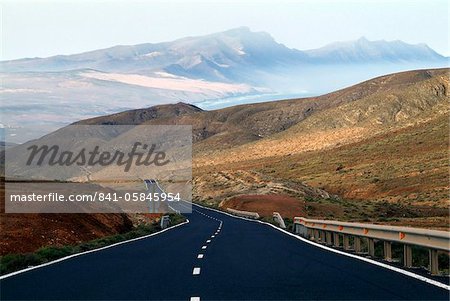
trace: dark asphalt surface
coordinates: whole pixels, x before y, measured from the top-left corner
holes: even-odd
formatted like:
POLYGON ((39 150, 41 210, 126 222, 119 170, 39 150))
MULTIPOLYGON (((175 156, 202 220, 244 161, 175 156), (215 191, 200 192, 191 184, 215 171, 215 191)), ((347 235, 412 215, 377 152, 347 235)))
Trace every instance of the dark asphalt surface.
POLYGON ((448 291, 404 275, 349 257, 318 248, 294 238, 267 225, 235 218, 195 206, 192 214, 187 214, 189 223, 148 238, 77 257, 1 280, 1 300, 33 299, 40 300, 188 300, 192 297, 198 297, 202 300, 240 300, 271 299, 282 300, 327 299, 390 300, 409 299, 418 300, 449 299, 448 291), (200 267, 200 275, 193 275, 194 267, 200 267), (220 224, 219 220, 223 221, 220 232, 215 236, 220 224), (201 260, 197 258, 198 254, 205 254, 201 260))

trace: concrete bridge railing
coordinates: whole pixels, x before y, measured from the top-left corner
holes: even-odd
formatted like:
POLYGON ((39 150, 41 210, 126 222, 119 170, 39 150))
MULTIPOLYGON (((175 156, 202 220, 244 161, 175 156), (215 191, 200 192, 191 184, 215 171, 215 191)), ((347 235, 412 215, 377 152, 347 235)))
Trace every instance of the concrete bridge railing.
POLYGON ((294 232, 306 238, 335 247, 341 247, 341 236, 342 238, 342 247, 346 250, 352 249, 356 252, 361 252, 361 239, 367 239, 368 254, 373 257, 375 252, 375 240, 383 241, 384 247, 384 259, 388 261, 392 261, 392 242, 401 243, 404 247, 403 261, 405 267, 412 267, 412 251, 411 246, 419 246, 429 249, 429 269, 432 274, 439 274, 438 259, 439 253, 448 253, 450 249, 450 232, 415 228, 380 225, 360 223, 354 223, 324 220, 308 219, 300 217, 294 217, 294 232), (350 245, 350 237, 353 237, 353 246, 350 245))

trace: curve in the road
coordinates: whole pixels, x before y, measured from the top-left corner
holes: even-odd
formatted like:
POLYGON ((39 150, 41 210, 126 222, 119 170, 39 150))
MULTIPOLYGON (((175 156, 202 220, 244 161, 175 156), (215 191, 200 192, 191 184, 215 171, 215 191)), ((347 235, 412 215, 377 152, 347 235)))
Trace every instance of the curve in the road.
POLYGON ((390 300, 397 299, 448 300, 449 291, 443 288, 380 265, 311 243, 269 224, 247 220, 210 209, 194 205, 192 213, 186 215, 190 222, 158 235, 75 257, 1 279, 1 300, 62 300, 66 299, 111 300, 146 300, 159 299, 182 300, 264 300, 351 299, 390 300))

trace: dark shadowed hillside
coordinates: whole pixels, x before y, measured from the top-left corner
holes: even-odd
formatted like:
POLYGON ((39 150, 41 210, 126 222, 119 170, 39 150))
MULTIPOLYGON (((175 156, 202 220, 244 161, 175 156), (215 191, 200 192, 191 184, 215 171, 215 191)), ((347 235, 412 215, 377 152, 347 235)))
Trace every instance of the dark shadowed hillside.
POLYGON ((131 110, 119 113, 80 121, 74 124, 101 125, 135 125, 142 124, 149 121, 156 120, 164 120, 178 117, 179 116, 188 115, 202 111, 201 109, 193 105, 182 103, 174 105, 159 105, 144 109, 131 110))

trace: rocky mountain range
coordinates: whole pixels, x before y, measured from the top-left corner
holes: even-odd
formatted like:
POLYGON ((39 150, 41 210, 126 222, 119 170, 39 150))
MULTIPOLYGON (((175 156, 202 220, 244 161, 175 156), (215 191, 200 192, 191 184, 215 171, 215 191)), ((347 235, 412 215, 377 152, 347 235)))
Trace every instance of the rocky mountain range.
POLYGON ((128 46, 119 46, 72 55, 60 55, 47 58, 31 58, 1 62, 2 72, 54 72, 84 69, 94 69, 102 72, 123 73, 131 73, 149 75, 157 71, 190 78, 200 78, 204 80, 232 82, 243 82, 250 83, 259 81, 256 72, 267 72, 273 69, 296 68, 310 64, 329 64, 396 63, 441 62, 447 59, 424 44, 411 45, 401 41, 370 41, 363 37, 354 41, 332 43, 321 48, 303 51, 289 48, 282 44, 278 43, 267 32, 252 32, 247 26, 201 37, 190 37, 168 42, 154 44, 150 43, 128 46))
MULTIPOLYGON (((189 37, 169 42, 119 46, 71 55, 61 55, 45 58, 30 58, 0 62, 0 77, 2 81, 0 92, 2 99, 1 109, 5 112, 2 122, 5 126, 29 126, 37 131, 37 124, 58 128, 76 120, 159 104, 182 102, 190 103, 207 109, 224 107, 227 103, 222 100, 232 97, 243 96, 233 104, 255 101, 255 96, 273 95, 270 99, 284 99, 287 94, 299 97, 324 94, 379 75, 406 70, 448 66, 448 58, 442 56, 423 44, 413 45, 398 41, 370 41, 364 38, 348 42, 338 42, 313 50, 296 50, 279 43, 266 32, 252 32, 247 26, 218 33, 197 37, 189 37)), ((36 136, 43 135, 41 130, 36 136)))

